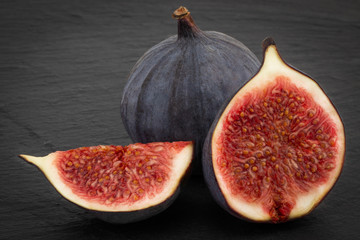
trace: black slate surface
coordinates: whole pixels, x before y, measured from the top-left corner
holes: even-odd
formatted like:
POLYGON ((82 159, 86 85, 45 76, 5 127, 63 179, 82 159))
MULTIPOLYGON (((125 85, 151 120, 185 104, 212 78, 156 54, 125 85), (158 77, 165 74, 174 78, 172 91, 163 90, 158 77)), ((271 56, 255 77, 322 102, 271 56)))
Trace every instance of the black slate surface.
POLYGON ((287 1, 283 0, 239 1, 152 1, 72 1, 66 0, 18 1, 2 0, 0 4, 0 84, 0 239, 290 239, 354 239, 360 237, 360 164, 359 160, 360 74, 360 2, 356 0, 287 1), (166 211, 146 221, 125 225, 112 225, 96 219, 90 214, 66 201, 55 191, 38 170, 17 157, 21 153, 41 156, 53 151, 100 144, 127 144, 131 142, 121 122, 119 107, 122 90, 130 70, 140 56, 150 47, 176 32, 176 23, 170 15, 180 4, 188 7, 199 27, 203 29, 223 32, 240 40, 262 60, 260 43, 268 34, 274 37, 283 56, 288 62, 309 74, 318 81, 336 106, 344 121, 347 143, 346 159, 341 177, 329 195, 310 215, 298 220, 278 225, 249 223, 232 217, 217 206, 210 196, 201 176, 193 176, 175 203, 166 211))

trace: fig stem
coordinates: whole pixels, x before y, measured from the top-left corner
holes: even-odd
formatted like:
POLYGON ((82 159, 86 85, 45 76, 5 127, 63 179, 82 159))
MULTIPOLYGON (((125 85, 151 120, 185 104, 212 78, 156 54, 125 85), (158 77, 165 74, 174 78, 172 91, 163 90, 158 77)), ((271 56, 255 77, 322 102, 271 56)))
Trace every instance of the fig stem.
POLYGON ((178 9, 173 12, 172 17, 178 20, 178 39, 185 38, 196 38, 199 34, 201 32, 200 30, 195 24, 192 17, 191 17, 190 13, 186 7, 180 6, 178 9))
POLYGON ((264 52, 265 52, 265 51, 268 47, 272 45, 276 46, 276 44, 273 38, 271 37, 266 37, 262 42, 262 48, 264 52))
POLYGON ((277 49, 277 47, 275 41, 272 37, 267 37, 262 41, 263 55, 263 65, 264 69, 266 67, 272 68, 277 65, 282 65, 286 64, 280 55, 277 49), (276 61, 279 64, 275 64, 276 61), (274 57, 269 57, 272 56, 274 57))
POLYGON ((190 14, 190 13, 186 7, 181 6, 173 12, 172 17, 178 19, 184 18, 186 15, 190 14))

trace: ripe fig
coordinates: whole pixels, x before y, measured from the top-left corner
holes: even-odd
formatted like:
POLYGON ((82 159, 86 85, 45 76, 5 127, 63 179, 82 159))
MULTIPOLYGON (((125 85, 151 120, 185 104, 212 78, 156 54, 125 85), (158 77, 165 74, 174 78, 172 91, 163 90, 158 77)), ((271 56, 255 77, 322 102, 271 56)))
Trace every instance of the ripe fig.
MULTIPOLYGON (((260 64, 255 55, 243 44, 235 39, 222 33, 211 31, 201 31, 195 24, 188 10, 184 7, 179 7, 172 16, 178 20, 178 34, 170 37, 149 49, 138 61, 131 71, 126 85, 124 89, 121 104, 121 112, 122 120, 127 131, 134 142, 173 141, 195 141, 195 157, 201 159, 201 151, 204 140, 213 120, 224 101, 233 95, 235 91, 253 76, 259 68, 260 64)), ((194 162, 201 167, 201 161, 194 162)))
POLYGON ((138 221, 148 218, 163 211, 173 202, 180 192, 180 183, 189 167, 193 156, 193 142, 155 142, 146 144, 137 143, 126 146, 104 145, 88 147, 83 147, 66 151, 56 151, 44 157, 35 157, 27 155, 19 155, 25 160, 37 166, 45 175, 50 182, 63 197, 79 206, 92 211, 100 218, 106 221, 114 223, 126 223, 138 221))
POLYGON ((303 216, 311 212, 332 188, 339 176, 343 165, 345 149, 345 135, 343 125, 339 115, 334 106, 320 87, 312 78, 288 65, 280 56, 273 38, 268 38, 263 41, 264 59, 260 70, 252 79, 241 88, 237 92, 218 114, 210 130, 204 145, 203 158, 203 166, 204 176, 213 196, 221 206, 235 216, 259 222, 269 222, 278 223, 303 216))

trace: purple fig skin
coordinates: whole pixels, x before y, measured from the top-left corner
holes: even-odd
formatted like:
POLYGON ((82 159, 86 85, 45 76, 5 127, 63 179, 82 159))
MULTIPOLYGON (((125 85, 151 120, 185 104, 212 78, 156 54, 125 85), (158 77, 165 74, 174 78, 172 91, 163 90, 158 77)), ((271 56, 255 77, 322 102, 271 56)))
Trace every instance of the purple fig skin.
POLYGON ((161 203, 155 206, 140 210, 128 212, 103 212, 99 211, 89 210, 94 216, 106 222, 112 223, 115 224, 125 224, 142 221, 154 216, 166 210, 175 200, 178 196, 180 192, 180 187, 178 187, 174 194, 169 197, 168 199, 161 203))
POLYGON ((201 31, 195 24, 189 13, 185 12, 177 15, 174 12, 174 17, 178 19, 178 34, 170 37, 151 48, 140 58, 131 71, 128 81, 124 89, 121 104, 121 115, 123 123, 129 135, 134 142, 171 141, 184 140, 195 141, 195 161, 194 172, 200 168, 203 142, 216 114, 226 99, 234 94, 237 89, 242 86, 258 71, 260 63, 256 57, 245 45, 233 38, 221 33, 212 31, 201 31))

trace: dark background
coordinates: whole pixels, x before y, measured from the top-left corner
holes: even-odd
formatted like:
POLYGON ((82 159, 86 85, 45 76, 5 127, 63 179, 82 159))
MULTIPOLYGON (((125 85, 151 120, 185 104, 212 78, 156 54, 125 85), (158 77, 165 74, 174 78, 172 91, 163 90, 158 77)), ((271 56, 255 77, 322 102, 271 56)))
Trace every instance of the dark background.
POLYGON ((0 164, 0 239, 241 239, 354 239, 360 236, 360 164, 359 160, 360 74, 360 2, 356 0, 307 0, 290 2, 285 0, 261 1, 246 0, 238 1, 224 0, 216 2, 203 0, 178 2, 165 0, 157 1, 72 1, 68 0, 18 1, 4 1, 0 2, 0 164), (176 32, 176 21, 170 17, 172 12, 181 5, 187 6, 200 29, 219 31, 234 37, 243 42, 262 60, 260 42, 267 36, 273 36, 284 59, 315 78, 334 103, 344 121, 347 144, 346 159, 341 177, 329 195, 310 215, 298 220, 278 225, 249 223, 235 218, 218 207, 211 197, 201 176, 193 176, 173 205, 164 212, 145 221, 126 225, 112 225, 96 219, 90 214, 64 200, 51 186, 38 170, 17 157, 21 153, 41 156, 53 151, 100 144, 114 144, 125 145, 131 142, 121 122, 119 107, 123 88, 130 70, 137 60, 147 49, 176 32))

